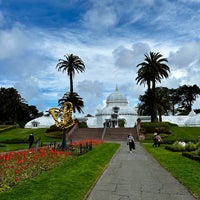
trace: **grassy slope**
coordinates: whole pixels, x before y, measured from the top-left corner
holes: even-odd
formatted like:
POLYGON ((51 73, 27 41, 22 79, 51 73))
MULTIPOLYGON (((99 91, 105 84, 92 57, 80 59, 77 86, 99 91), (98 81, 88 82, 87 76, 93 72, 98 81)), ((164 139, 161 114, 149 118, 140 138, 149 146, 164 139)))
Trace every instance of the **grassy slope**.
POLYGON ((18 144, 5 144, 4 143, 5 147, 0 147, 0 152, 13 151, 13 150, 24 149, 28 148, 28 138, 30 133, 34 133, 35 139, 36 140, 38 140, 40 137, 40 141, 41 143, 57 141, 61 142, 60 141, 62 140, 46 137, 45 134, 46 129, 45 128, 35 129, 28 129, 20 128, 16 128, 14 129, 13 129, 0 133, 0 143, 3 141, 13 139, 23 139, 27 140, 27 145, 26 143, 18 144))
POLYGON ((37 199, 48 200, 82 200, 92 186, 96 180, 101 174, 120 145, 118 144, 105 143, 107 144, 97 145, 93 150, 84 155, 75 158, 63 164, 62 165, 42 174, 28 181, 20 183, 15 187, 3 193, 0 193, 0 199, 3 200, 33 200, 37 199))
POLYGON ((171 127, 172 134, 167 138, 173 140, 178 140, 182 139, 187 141, 190 140, 196 140, 200 134, 200 127, 180 127, 175 126, 171 127))

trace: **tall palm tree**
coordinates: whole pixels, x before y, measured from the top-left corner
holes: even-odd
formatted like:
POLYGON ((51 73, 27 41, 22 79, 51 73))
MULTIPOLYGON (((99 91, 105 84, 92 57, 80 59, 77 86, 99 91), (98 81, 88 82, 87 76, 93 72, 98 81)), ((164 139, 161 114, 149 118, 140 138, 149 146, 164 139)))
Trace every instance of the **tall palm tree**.
POLYGON ((57 67, 58 71, 67 72, 68 77, 69 75, 70 81, 70 93, 73 93, 73 79, 76 71, 77 72, 83 72, 85 71, 85 67, 84 63, 81 59, 81 58, 77 56, 72 54, 67 54, 69 55, 64 55, 65 59, 59 59, 59 61, 57 65, 56 64, 56 69, 57 67))
POLYGON ((74 93, 68 92, 67 93, 66 92, 62 98, 58 100, 58 104, 61 105, 65 102, 71 102, 73 105, 73 111, 75 114, 76 110, 80 113, 84 113, 82 109, 84 107, 84 103, 82 99, 77 93, 73 92, 74 93))
POLYGON ((150 52, 148 56, 148 54, 145 54, 145 58, 144 62, 141 63, 136 66, 138 67, 142 66, 141 67, 138 71, 138 75, 136 78, 137 84, 147 84, 148 88, 148 94, 150 98, 151 102, 151 122, 156 122, 158 121, 157 116, 157 111, 156 96, 156 92, 155 90, 156 86, 156 82, 161 82, 162 77, 163 78, 167 78, 169 74, 168 74, 170 71, 169 67, 163 62, 168 62, 168 60, 167 59, 162 57, 162 55, 158 52, 150 52))

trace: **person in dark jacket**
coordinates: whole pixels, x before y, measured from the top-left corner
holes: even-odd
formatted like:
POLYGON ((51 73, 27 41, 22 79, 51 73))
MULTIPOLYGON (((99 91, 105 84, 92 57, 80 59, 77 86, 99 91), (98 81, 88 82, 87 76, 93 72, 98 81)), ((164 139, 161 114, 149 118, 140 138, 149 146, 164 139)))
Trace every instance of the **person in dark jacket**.
POLYGON ((153 147, 157 147, 158 146, 157 133, 154 133, 153 138, 153 147))
POLYGON ((34 140, 34 135, 31 133, 29 136, 28 140, 29 144, 29 150, 31 148, 33 144, 35 139, 34 140))

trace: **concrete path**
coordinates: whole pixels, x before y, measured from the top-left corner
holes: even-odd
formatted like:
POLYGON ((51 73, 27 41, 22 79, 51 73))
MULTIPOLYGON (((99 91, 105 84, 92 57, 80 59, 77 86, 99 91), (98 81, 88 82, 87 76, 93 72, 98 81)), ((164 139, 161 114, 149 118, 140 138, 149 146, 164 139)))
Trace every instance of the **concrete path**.
POLYGON ((179 183, 169 172, 162 168, 156 160, 141 147, 139 143, 136 143, 136 149, 134 153, 130 153, 128 150, 128 146, 122 142, 120 148, 114 156, 109 165, 94 187, 87 199, 88 200, 193 200, 195 199, 182 184, 179 183))

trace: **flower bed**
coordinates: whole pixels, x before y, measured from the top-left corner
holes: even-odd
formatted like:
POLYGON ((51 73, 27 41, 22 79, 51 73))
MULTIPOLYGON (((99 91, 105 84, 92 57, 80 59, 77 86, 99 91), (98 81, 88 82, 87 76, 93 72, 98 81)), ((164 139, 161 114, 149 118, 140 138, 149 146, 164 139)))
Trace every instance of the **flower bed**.
POLYGON ((9 188, 17 183, 17 182, 25 180, 35 176, 41 173, 54 167, 60 163, 62 162, 63 158, 69 157, 70 153, 68 152, 58 151, 47 148, 38 148, 37 151, 33 149, 15 152, 11 152, 0 155, 0 172, 1 170, 0 179, 0 191, 3 191, 9 188))
MULTIPOLYGON (((20 181, 23 181, 29 179, 38 175, 58 165, 67 159, 72 158, 68 156, 72 154, 68 151, 60 151, 52 148, 45 147, 47 148, 38 148, 37 150, 33 149, 20 151, 11 152, 0 154, 0 192, 6 190, 15 185, 20 181)), ((80 145, 84 146, 90 142, 91 144, 96 145, 104 142, 100 140, 91 140, 89 141, 81 141, 72 143, 74 149, 79 149, 80 145)))

